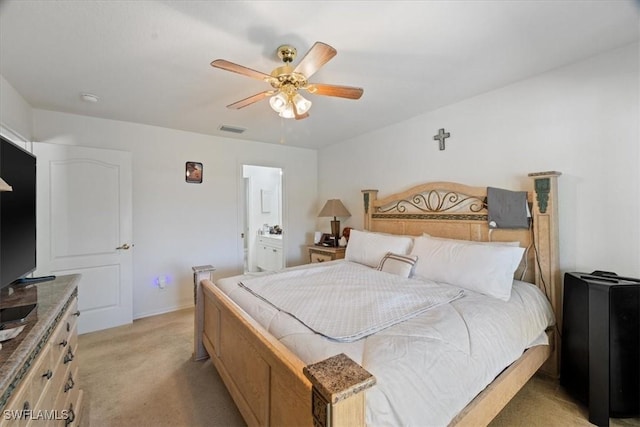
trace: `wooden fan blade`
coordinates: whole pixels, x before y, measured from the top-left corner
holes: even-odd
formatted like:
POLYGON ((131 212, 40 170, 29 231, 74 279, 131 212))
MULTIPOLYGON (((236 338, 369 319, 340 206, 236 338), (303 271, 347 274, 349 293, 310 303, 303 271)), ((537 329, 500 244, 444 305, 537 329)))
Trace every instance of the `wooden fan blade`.
POLYGON ((316 42, 301 60, 294 70, 295 73, 299 73, 303 75, 308 79, 320 69, 325 64, 335 56, 337 52, 333 47, 321 42, 316 42))
POLYGON ((211 66, 217 68, 233 72, 253 78, 264 81, 268 80, 271 76, 267 74, 240 65, 222 59, 218 59, 211 62, 211 66))
POLYGON ((322 84, 310 84, 307 89, 309 93, 316 95, 339 97, 351 99, 359 99, 362 95, 364 91, 360 88, 355 87, 334 85, 322 84))
POLYGON ((234 109, 240 109, 257 102, 262 100, 274 94, 276 91, 266 91, 259 93, 244 99, 231 104, 227 106, 227 108, 234 109))

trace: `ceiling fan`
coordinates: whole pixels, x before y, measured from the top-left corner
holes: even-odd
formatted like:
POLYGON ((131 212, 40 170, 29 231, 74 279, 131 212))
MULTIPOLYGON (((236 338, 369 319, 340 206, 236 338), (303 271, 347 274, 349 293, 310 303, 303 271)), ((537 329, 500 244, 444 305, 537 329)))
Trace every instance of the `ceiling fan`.
POLYGON ((311 83, 307 80, 337 54, 336 50, 327 44, 317 41, 294 68, 290 65, 296 57, 297 52, 295 48, 289 45, 283 45, 277 48, 277 56, 283 61, 284 65, 276 68, 269 74, 264 73, 221 59, 217 59, 212 62, 211 66, 243 75, 269 83, 273 89, 264 91, 228 105, 227 108, 240 109, 269 97, 270 106, 283 118, 303 119, 309 116, 308 112, 312 103, 298 92, 305 89, 309 94, 338 97, 350 99, 359 99, 363 93, 363 88, 315 83, 311 83))

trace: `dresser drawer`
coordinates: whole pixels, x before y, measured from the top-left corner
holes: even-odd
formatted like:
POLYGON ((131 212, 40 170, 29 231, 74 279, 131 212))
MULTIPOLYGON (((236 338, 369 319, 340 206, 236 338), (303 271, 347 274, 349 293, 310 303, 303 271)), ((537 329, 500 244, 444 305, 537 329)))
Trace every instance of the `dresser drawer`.
POLYGON ((66 371, 63 383, 54 407, 59 408, 59 418, 57 425, 63 426, 68 425, 75 425, 79 414, 75 413, 80 406, 78 403, 80 398, 81 391, 78 382, 78 366, 72 366, 66 371))
POLYGON ((78 337, 75 332, 77 320, 77 298, 74 298, 64 315, 62 317, 52 336, 50 341, 52 356, 52 360, 56 362, 67 353, 72 337, 78 337))
POLYGON ((317 263, 341 259, 345 257, 346 247, 323 247, 314 245, 308 247, 309 257, 309 261, 312 263, 317 263))
POLYGON ((310 254, 311 262, 312 263, 318 263, 327 261, 331 261, 334 257, 330 254, 329 254, 313 252, 310 254))
POLYGON ((45 409, 46 404, 50 410, 52 402, 47 398, 53 377, 54 371, 50 357, 49 347, 45 345, 29 369, 28 373, 19 385, 4 409, 1 418, 0 426, 27 426, 39 409, 45 409), (14 412, 7 413, 7 410, 14 412))
POLYGON ((2 415, 0 418, 0 427, 22 427, 27 425, 29 419, 24 419, 24 416, 29 412, 25 412, 34 409, 34 404, 32 401, 29 387, 20 387, 12 396, 11 398, 4 408, 2 415))
POLYGON ((84 392, 81 390, 76 388, 65 406, 65 411, 67 418, 61 425, 61 427, 73 427, 85 425, 89 425, 89 418, 83 419, 82 414, 83 416, 82 410, 83 406, 89 405, 83 401, 84 397, 84 392))
POLYGON ((72 339, 72 343, 68 346, 67 351, 58 361, 52 382, 50 386, 50 395, 55 403, 54 408, 63 408, 70 390, 74 388, 78 388, 77 382, 78 376, 77 372, 78 368, 78 362, 76 361, 77 343, 75 339, 72 339))
POLYGON ((55 367, 50 357, 50 351, 45 345, 37 361, 33 366, 30 373, 31 380, 22 387, 29 387, 31 409, 35 410, 40 409, 51 409, 53 402, 49 396, 50 392, 51 384, 53 380, 55 371, 55 367))

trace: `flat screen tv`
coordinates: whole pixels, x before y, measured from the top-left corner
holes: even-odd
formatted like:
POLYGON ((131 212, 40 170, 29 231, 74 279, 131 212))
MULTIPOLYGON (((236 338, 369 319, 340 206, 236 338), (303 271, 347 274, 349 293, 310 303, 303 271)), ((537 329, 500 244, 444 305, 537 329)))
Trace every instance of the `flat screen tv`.
POLYGON ((12 191, 0 191, 0 290, 27 275, 36 269, 36 157, 4 138, 0 136, 0 176, 8 185, 12 187, 12 191))

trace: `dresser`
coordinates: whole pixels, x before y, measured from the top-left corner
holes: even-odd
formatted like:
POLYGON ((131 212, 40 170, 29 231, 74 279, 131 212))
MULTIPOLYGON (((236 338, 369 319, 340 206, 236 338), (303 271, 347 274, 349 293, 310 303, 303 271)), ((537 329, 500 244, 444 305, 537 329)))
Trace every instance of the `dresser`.
POLYGON ((88 425, 89 419, 87 414, 83 412, 84 392, 80 389, 78 380, 79 374, 77 324, 79 313, 77 303, 77 288, 80 275, 59 276, 56 280, 35 285, 37 292, 37 307, 26 319, 25 328, 17 337, 4 342, 0 354, 0 426, 73 426, 88 425))
POLYGON ((344 259, 346 250, 346 247, 328 247, 316 245, 308 246, 309 260, 310 263, 316 263, 335 260, 344 259))

